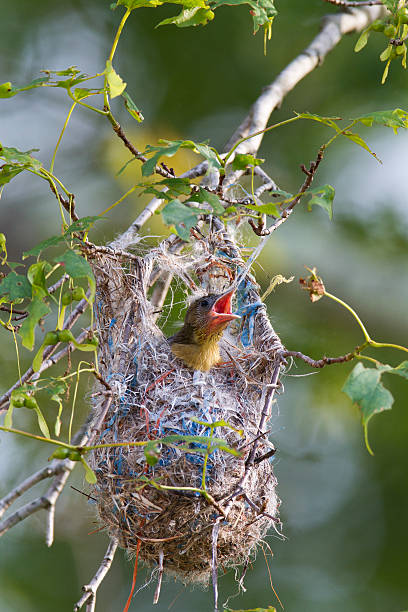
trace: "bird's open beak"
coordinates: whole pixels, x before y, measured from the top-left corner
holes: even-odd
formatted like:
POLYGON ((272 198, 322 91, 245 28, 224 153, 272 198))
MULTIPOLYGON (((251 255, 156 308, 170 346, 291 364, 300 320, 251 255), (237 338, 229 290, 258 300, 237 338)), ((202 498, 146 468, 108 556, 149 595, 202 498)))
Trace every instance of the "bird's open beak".
POLYGON ((211 320, 211 327, 214 328, 220 325, 227 323, 232 320, 241 318, 240 316, 232 313, 231 308, 231 302, 235 289, 234 289, 220 295, 214 303, 209 313, 211 320))

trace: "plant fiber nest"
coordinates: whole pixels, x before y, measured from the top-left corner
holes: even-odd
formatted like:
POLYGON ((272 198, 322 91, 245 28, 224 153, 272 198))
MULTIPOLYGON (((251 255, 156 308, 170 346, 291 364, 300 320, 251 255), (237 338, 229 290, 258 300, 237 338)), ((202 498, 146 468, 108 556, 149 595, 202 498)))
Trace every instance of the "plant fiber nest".
MULTIPOLYGON (((165 439, 165 444, 101 448, 93 451, 90 462, 98 478, 94 492, 101 524, 130 554, 138 551, 139 559, 152 568, 160 562, 163 570, 185 582, 207 583, 214 568, 236 566, 248 561, 271 526, 278 530, 278 500, 274 473, 270 460, 261 458, 275 448, 264 433, 271 410, 271 379, 279 364, 279 351, 283 348, 267 317, 253 278, 246 273, 238 284, 234 300, 240 320, 232 325, 221 342, 221 352, 226 361, 207 373, 194 372, 173 356, 169 343, 156 323, 157 311, 154 281, 159 289, 166 282, 193 293, 192 300, 208 293, 219 293, 232 285, 245 267, 236 246, 219 232, 194 243, 187 254, 176 254, 166 243, 130 260, 112 252, 94 253, 91 260, 97 281, 96 318, 100 340, 99 366, 101 375, 112 388, 110 407, 102 413, 101 402, 95 402, 94 423, 98 422, 98 443, 131 443, 165 439), (210 436, 225 441, 214 450, 210 436), (157 458, 146 462, 149 451, 157 458), (259 426, 266 405, 268 413, 259 426), (222 422, 213 429, 208 425, 222 422)), ((93 397, 107 395, 101 384, 93 397)))

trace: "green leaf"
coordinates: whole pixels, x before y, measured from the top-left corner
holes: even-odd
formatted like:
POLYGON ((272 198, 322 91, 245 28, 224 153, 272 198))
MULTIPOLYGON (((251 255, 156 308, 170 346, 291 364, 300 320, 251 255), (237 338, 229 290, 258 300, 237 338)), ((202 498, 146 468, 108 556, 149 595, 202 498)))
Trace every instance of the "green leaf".
POLYGON ((35 328, 41 319, 50 312, 49 308, 39 297, 35 297, 32 302, 28 305, 27 310, 29 314, 18 331, 18 333, 22 339, 23 346, 30 350, 34 349, 35 333, 35 328))
POLYGON ((156 465, 160 457, 160 446, 158 442, 151 440, 143 448, 144 454, 146 461, 149 466, 153 466, 156 465))
POLYGON ((37 415, 38 424, 41 431, 46 438, 50 439, 50 435, 48 427, 44 417, 35 399, 33 398, 36 404, 37 404, 35 408, 34 409, 37 415))
POLYGON ((157 24, 157 27, 165 25, 175 25, 180 28, 185 27, 205 25, 210 21, 214 19, 214 12, 207 7, 203 8, 195 6, 197 7, 184 9, 176 16, 163 20, 157 24))
POLYGON ((0 186, 4 185, 11 181, 14 177, 24 170, 26 168, 22 167, 15 166, 8 164, 6 164, 1 167, 0 172, 0 186))
POLYGON ((209 168, 220 169, 221 165, 217 155, 214 150, 205 143, 196 143, 190 140, 179 140, 175 141, 159 140, 159 144, 163 146, 147 146, 143 154, 148 155, 153 154, 151 158, 142 165, 142 176, 150 176, 155 171, 155 167, 161 157, 164 156, 171 157, 175 155, 180 148, 187 148, 192 150, 196 153, 202 155, 208 162, 209 168))
POLYGON ((398 7, 399 0, 381 0, 382 4, 390 11, 393 13, 395 13, 398 7))
POLYGON ((190 197, 189 201, 202 203, 206 203, 212 207, 213 211, 216 215, 223 215, 225 210, 218 196, 212 193, 201 187, 199 187, 197 192, 190 197))
POLYGON ((202 425, 206 427, 211 429, 215 429, 217 427, 225 427, 234 431, 237 433, 242 437, 243 433, 244 433, 242 429, 238 429, 233 426, 227 421, 223 419, 210 423, 206 421, 203 421, 195 417, 191 417, 190 419, 191 421, 202 425))
POLYGON ((393 47, 394 46, 389 44, 383 51, 380 55, 380 60, 383 61, 387 61, 390 57, 393 47))
POLYGON ((46 284, 46 274, 51 270, 51 266, 48 262, 44 261, 40 261, 32 265, 28 268, 27 277, 32 286, 32 296, 42 298, 50 295, 49 294, 46 284))
POLYGON ((114 69, 110 60, 106 60, 106 68, 104 72, 106 75, 109 88, 109 92, 112 99, 122 94, 126 87, 126 84, 114 69))
POLYGON ((0 146, 0 160, 4 160, 6 163, 0 168, 0 186, 6 184, 15 176, 24 170, 28 169, 32 169, 38 172, 41 168, 41 162, 30 155, 33 151, 38 151, 38 149, 32 149, 26 152, 22 152, 15 148, 0 146))
POLYGON ((350 140, 357 144, 367 151, 380 163, 382 163, 382 162, 377 156, 369 147, 367 144, 359 135, 347 130, 345 130, 342 134, 350 140))
POLYGON ((294 114, 300 118, 312 120, 322 123, 334 129, 338 132, 341 131, 339 127, 336 122, 342 119, 340 117, 322 116, 306 112, 304 113, 296 113, 294 114))
POLYGON ((248 154, 243 154, 237 153, 234 158, 232 165, 232 170, 244 170, 249 166, 254 167, 260 165, 265 161, 264 159, 256 158, 252 155, 248 154))
POLYGON ((141 112, 135 104, 129 94, 125 91, 121 94, 124 99, 124 103, 126 108, 132 117, 138 121, 139 123, 143 121, 145 119, 144 118, 141 112))
MULTIPOLYGON (((167 197, 169 195, 171 200, 174 196, 181 195, 189 195, 191 191, 190 183, 189 179, 185 178, 166 178, 162 180, 148 185, 146 189, 141 193, 148 193, 150 188, 156 185, 169 187, 165 193, 167 197)), ((160 191, 155 189, 154 191, 162 195, 159 197, 164 197, 164 193, 160 191)), ((146 183, 141 185, 145 185, 146 183)))
POLYGON ((0 283, 0 295, 8 295, 11 302, 21 299, 26 298, 31 298, 32 291, 31 286, 29 282, 25 276, 17 274, 15 271, 11 271, 0 283))
POLYGON ((69 76, 73 77, 77 76, 80 72, 81 71, 77 68, 78 67, 74 65, 65 69, 57 71, 47 70, 41 71, 50 75, 61 76, 69 76))
POLYGON ((131 10, 142 7, 154 7, 162 5, 164 2, 164 0, 117 0, 115 7, 122 5, 131 10))
POLYGON ((259 608, 245 609, 235 610, 227 608, 226 607, 225 612, 276 612, 276 608, 271 606, 268 606, 268 608, 259 608))
POLYGON ((40 161, 32 157, 30 153, 39 151, 39 149, 32 149, 25 152, 19 151, 18 149, 11 147, 5 147, 0 144, 0 159, 3 159, 7 163, 14 165, 20 165, 23 169, 27 167, 31 167, 37 171, 41 169, 42 165, 40 161))
POLYGON ((65 231, 64 236, 69 236, 76 232, 80 232, 89 230, 93 226, 95 222, 101 220, 103 221, 107 219, 99 215, 92 216, 88 216, 81 218, 70 225, 65 231))
POLYGON ((5 254, 3 258, 0 263, 2 265, 4 265, 7 261, 7 254, 6 241, 6 237, 4 233, 0 233, 0 253, 4 253, 5 254))
POLYGON ((66 382, 59 379, 52 379, 45 389, 50 395, 50 399, 58 404, 58 411, 54 427, 55 434, 57 437, 60 435, 61 425, 61 416, 63 408, 62 400, 61 396, 65 394, 68 388, 68 386, 66 382))
POLYGON ((308 210, 311 211, 312 206, 315 205, 321 206, 327 213, 329 216, 330 220, 332 220, 333 214, 333 201, 335 193, 334 188, 330 185, 325 185, 320 188, 315 188, 308 191, 308 193, 312 196, 308 203, 308 210))
POLYGON ((188 241, 190 236, 190 229, 196 225, 198 220, 198 216, 210 212, 193 207, 188 207, 177 199, 175 199, 167 204, 162 211, 163 222, 167 225, 174 226, 178 234, 183 240, 188 241))
POLYGON ((88 483, 92 484, 96 484, 97 480, 97 478, 94 472, 87 462, 83 456, 81 456, 80 460, 85 472, 85 478, 88 483))
POLYGON ((271 215, 274 217, 280 217, 280 211, 278 203, 271 202, 269 203, 265 203, 257 205, 249 204, 242 205, 244 207, 262 214, 271 215))
POLYGON ((205 143, 197 143, 190 141, 186 141, 182 144, 182 148, 188 148, 192 149, 196 153, 201 155, 208 161, 209 169, 221 170, 221 165, 219 159, 214 149, 205 143))
POLYGON ((164 156, 171 157, 176 154, 180 147, 183 141, 172 141, 160 140, 159 143, 164 143, 164 146, 152 146, 148 145, 143 153, 148 155, 153 153, 152 157, 145 162, 142 166, 142 176, 149 176, 154 173, 156 165, 160 157, 164 156))
POLYGON ((378 366, 378 369, 383 373, 388 373, 395 374, 402 377, 406 379, 408 379, 408 361, 404 361, 396 367, 393 367, 388 365, 384 365, 378 366))
POLYGON ((9 407, 6 413, 4 421, 4 427, 8 428, 12 428, 13 423, 12 420, 13 412, 14 408, 14 404, 10 401, 9 407))
POLYGON ((91 89, 87 88, 75 88, 72 92, 73 95, 76 100, 81 100, 89 96, 92 91, 91 89))
POLYGON ((12 97, 20 92, 43 86, 49 81, 50 77, 46 76, 47 77, 41 77, 35 79, 27 85, 19 88, 14 87, 11 82, 3 83, 5 84, 0 85, 0 98, 7 98, 12 97))
POLYGON ((368 422, 374 414, 391 409, 393 402, 393 396, 382 384, 380 379, 382 374, 381 370, 374 368, 365 368, 362 363, 358 363, 351 372, 344 385, 342 391, 346 393, 350 398, 352 402, 357 404, 361 412, 367 447, 372 455, 372 451, 368 443, 367 430, 368 422))
POLYGON ((65 236, 62 235, 58 236, 54 236, 47 239, 41 242, 34 247, 28 251, 23 252, 23 260, 31 256, 37 257, 42 251, 49 247, 58 245, 65 241, 65 236))
POLYGON ((74 345, 78 350, 86 352, 95 351, 97 350, 98 346, 98 341, 96 337, 94 336, 95 341, 93 342, 88 342, 78 343, 75 339, 71 339, 74 345))
POLYGON ((211 2, 212 9, 224 5, 232 6, 244 4, 249 5, 251 14, 253 18, 254 30, 254 34, 257 32, 260 26, 265 26, 272 22, 277 13, 273 0, 215 0, 215 2, 211 2))
POLYGON ((0 98, 7 98, 11 97, 15 94, 13 90, 12 83, 10 82, 6 82, 2 84, 0 84, 0 98))
POLYGON ((229 446, 226 441, 220 438, 207 436, 174 434, 170 434, 162 438, 161 442, 165 444, 173 444, 180 441, 182 444, 177 446, 180 448, 189 452, 194 452, 204 454, 211 453, 216 450, 220 450, 236 456, 240 456, 239 451, 229 446), (197 444, 202 445, 202 448, 188 446, 192 444, 197 444), (210 445, 209 449, 207 451, 208 445, 210 445))
POLYGON ((45 346, 44 342, 39 348, 34 358, 32 363, 32 367, 34 372, 38 372, 40 369, 42 364, 43 358, 43 354, 45 346))
POLYGON ((93 300, 95 293, 95 278, 91 267, 85 258, 70 249, 69 249, 54 259, 54 261, 63 265, 66 273, 74 279, 83 278, 87 278, 91 292, 91 301, 93 300))
POLYGON ((408 128, 408 112, 398 108, 398 109, 373 112, 359 117, 355 121, 359 121, 365 125, 370 127, 374 124, 381 125, 392 128, 396 134, 399 128, 408 128))
POLYGON ((75 233, 89 230, 93 226, 96 221, 107 219, 98 215, 93 216, 86 216, 74 222, 65 230, 64 235, 53 236, 41 242, 28 251, 23 252, 23 260, 30 256, 36 257, 44 250, 50 247, 63 243, 75 233))
POLYGON ((363 30, 358 39, 354 48, 354 52, 358 52, 367 45, 368 40, 370 32, 370 28, 366 28, 368 29, 363 30))

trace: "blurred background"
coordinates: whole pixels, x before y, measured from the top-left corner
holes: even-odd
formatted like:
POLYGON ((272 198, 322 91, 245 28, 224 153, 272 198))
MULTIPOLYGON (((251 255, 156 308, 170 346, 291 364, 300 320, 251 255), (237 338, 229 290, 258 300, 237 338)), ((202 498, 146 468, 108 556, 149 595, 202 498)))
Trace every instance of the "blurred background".
MULTIPOLYGON (((278 449, 275 460, 285 541, 269 536, 273 560, 265 546, 273 583, 286 611, 293 612, 399 612, 408 609, 407 567, 408 447, 407 382, 390 376, 383 381, 396 397, 393 409, 374 418, 368 427, 374 458, 365 449, 359 413, 340 389, 353 365, 332 366, 315 373, 297 362, 284 378, 285 390, 275 407, 272 438, 278 449)), ((408 345, 407 297, 408 211, 406 200, 407 134, 380 128, 359 130, 383 164, 352 143, 339 141, 328 152, 314 186, 329 183, 337 189, 332 223, 321 208, 310 213, 300 208, 273 236, 255 268, 261 285, 266 288, 274 274, 295 275, 294 283, 278 287, 267 301, 272 322, 287 347, 315 357, 345 354, 362 341, 361 333, 347 311, 326 299, 312 305, 297 283, 306 266, 317 266, 328 290, 353 305, 376 340, 408 345)), ((161 138, 207 140, 221 149, 261 91, 317 35, 321 16, 336 9, 318 0, 286 2, 276 2, 281 12, 273 25, 273 36, 263 56, 263 33, 252 36, 252 21, 246 7, 222 8, 208 27, 195 29, 153 28, 159 21, 178 12, 177 6, 135 11, 128 22, 114 64, 146 119, 141 126, 135 123, 116 99, 112 109, 139 150, 161 138)), ((55 545, 48 550, 43 542, 44 517, 41 512, 13 529, 0 542, 0 612, 70 611, 83 585, 91 578, 108 544, 104 533, 88 534, 98 528, 93 509, 84 497, 67 486, 58 505, 55 545)), ((109 1, 77 0, 62 3, 21 1, 1 5, 0 80, 22 86, 38 76, 41 69, 63 69, 75 64, 88 75, 102 71, 122 10, 109 11, 109 1)), ((375 33, 360 54, 352 52, 357 36, 347 36, 324 63, 291 92, 273 116, 273 122, 289 118, 294 110, 351 118, 375 110, 406 108, 406 73, 393 61, 386 85, 379 85, 384 65, 377 60, 386 39, 375 33)), ((55 172, 76 195, 79 216, 99 214, 141 178, 136 162, 118 176, 117 172, 130 157, 103 118, 77 106, 56 158, 55 172)), ((63 90, 42 88, 0 102, 0 142, 22 150, 40 148, 36 155, 47 167, 71 103, 63 90)), ((36 177, 22 173, 5 188, 0 203, 1 229, 7 236, 10 261, 19 260, 22 252, 59 231, 59 212, 48 187, 36 177)), ((329 130, 318 124, 300 121, 266 135, 259 155, 267 160, 266 167, 282 189, 295 192, 304 180, 299 165, 315 158, 319 146, 329 138, 329 130)), ((0 494, 46 462, 50 449, 1 433, 0 494)), ((121 611, 129 594, 133 565, 120 550, 97 598, 97 612, 121 611)), ((262 550, 247 575, 246 592, 229 601, 230 608, 280 607, 271 587, 262 550)), ((169 581, 163 585, 158 610, 212 611, 212 593, 169 581)), ((97 242, 107 242, 128 226, 148 200, 133 195, 115 208, 90 236, 97 242)), ((12 338, 3 331, 0 343, 1 393, 18 378, 12 338)), ((152 610, 153 583, 136 595, 130 610, 152 610)), ((220 578, 221 602, 237 592, 232 571, 220 578)), ((383 351, 375 353, 376 358, 395 365, 404 360, 404 353, 383 351)), ((197 156, 183 155, 170 162, 177 172, 188 168, 197 156)), ((157 216, 143 231, 156 237, 166 231, 157 216)), ((84 388, 78 419, 86 412, 89 389, 84 388)), ((29 418, 20 415, 15 427, 35 428, 29 418)), ((82 476, 77 469, 70 483, 82 488, 82 476)), ((148 572, 139 573, 138 586, 149 580, 148 572)), ((23 369, 31 362, 28 353, 22 355, 23 369)), ((166 330, 175 329, 171 312, 166 330)))

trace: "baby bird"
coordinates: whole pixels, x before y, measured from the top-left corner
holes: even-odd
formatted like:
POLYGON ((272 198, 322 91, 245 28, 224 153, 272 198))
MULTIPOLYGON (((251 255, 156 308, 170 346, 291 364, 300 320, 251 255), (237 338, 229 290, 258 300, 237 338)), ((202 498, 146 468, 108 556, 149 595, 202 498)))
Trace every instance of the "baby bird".
POLYGON ((211 294, 197 299, 189 307, 186 314, 183 327, 174 335, 169 338, 173 354, 191 368, 205 372, 209 370, 220 361, 220 355, 218 343, 230 321, 241 317, 231 313, 231 299, 235 289, 220 295, 211 294))

